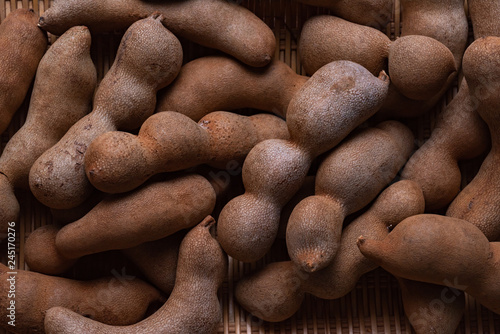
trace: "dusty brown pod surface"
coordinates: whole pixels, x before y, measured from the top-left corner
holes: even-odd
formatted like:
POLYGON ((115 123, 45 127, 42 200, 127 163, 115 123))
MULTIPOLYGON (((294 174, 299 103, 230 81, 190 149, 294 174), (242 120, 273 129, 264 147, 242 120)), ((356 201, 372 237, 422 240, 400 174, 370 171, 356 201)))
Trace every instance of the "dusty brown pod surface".
POLYGON ((25 9, 16 9, 7 16, 0 24, 0 133, 3 133, 9 124, 14 114, 24 101, 34 77, 39 63, 47 48, 47 37, 42 30, 37 27, 38 15, 33 10, 25 9))
POLYGON ((449 216, 466 220, 478 227, 490 241, 500 240, 500 211, 498 207, 500 200, 498 189, 500 181, 497 171, 497 167, 500 161, 499 149, 500 140, 499 133, 500 119, 498 115, 498 107, 500 103, 500 37, 492 36, 475 40, 469 47, 464 56, 463 65, 464 75, 469 85, 471 99, 473 99, 478 113, 489 127, 491 138, 491 149, 473 180, 461 191, 450 205, 446 214, 449 216))
POLYGON ((4 191, 0 192, 0 217, 1 231, 5 230, 7 222, 19 220, 18 214, 7 213, 19 206, 13 190, 20 188, 29 190, 29 171, 36 159, 59 140, 71 126, 91 110, 91 103, 97 80, 97 72, 90 55, 91 37, 88 28, 79 26, 70 29, 53 43, 40 61, 36 74, 26 120, 22 127, 14 134, 5 147, 0 158, 0 186, 4 191))
POLYGON ((413 280, 435 284, 446 284, 451 287, 465 291, 486 307, 496 313, 500 313, 500 283, 498 279, 500 268, 500 242, 489 242, 485 235, 475 226, 464 220, 445 216, 429 214, 411 216, 400 223, 382 240, 375 240, 361 236, 357 243, 360 250, 365 256, 396 276, 413 280))
POLYGON ((476 102, 471 96, 469 88, 464 78, 457 94, 437 118, 435 127, 432 132, 430 137, 411 157, 402 172, 402 178, 416 181, 422 188, 426 201, 426 210, 431 211, 441 209, 449 205, 461 190, 462 175, 458 162, 474 158, 486 153, 490 146, 490 137, 487 125, 479 115, 475 107, 476 102))
POLYGON ((286 117, 286 111, 289 103, 293 96, 307 80, 307 76, 300 75, 295 72, 286 64, 276 58, 263 68, 256 68, 246 65, 235 59, 225 56, 206 56, 190 61, 184 65, 174 82, 159 93, 156 111, 177 111, 197 121, 211 112, 223 110, 230 111, 237 109, 250 108, 271 112, 281 117, 286 117))
POLYGON ((500 15, 500 2, 493 0, 468 0, 468 6, 474 35, 475 39, 483 37, 493 36, 500 37, 500 23, 498 19, 500 15))
POLYGON ((12 277, 7 267, 0 263, 0 281, 2 294, 0 298, 1 308, 0 312, 1 320, 0 325, 7 330, 17 333, 44 333, 44 317, 47 310, 57 306, 67 308, 86 316, 109 324, 120 325, 132 324, 143 319, 149 306, 161 302, 165 299, 157 289, 137 278, 123 282, 114 277, 109 277, 88 281, 78 281, 66 278, 56 277, 18 269, 15 278, 15 304, 16 308, 15 317, 15 327, 8 324, 10 313, 8 309, 11 299, 7 297, 11 282, 7 279, 12 277))
POLYGON ((391 19, 392 14, 393 0, 299 0, 299 2, 311 5, 325 7, 331 9, 333 13, 346 20, 351 21, 356 23, 381 29, 385 28, 391 19))
POLYGON ((137 136, 124 132, 110 131, 99 136, 90 144, 85 157, 85 168, 88 179, 99 190, 110 193, 118 193, 132 190, 154 175, 165 172, 177 171, 203 164, 221 168, 232 162, 242 164, 249 151, 258 143, 270 138, 289 139, 289 134, 285 121, 277 116, 266 114, 258 114, 250 116, 244 116, 229 112, 218 111, 209 113, 197 122, 178 112, 165 111, 157 113, 148 118, 141 127, 137 136))
POLYGON ((437 95, 442 89, 448 85, 457 73, 457 68, 454 61, 453 54, 445 45, 434 39, 429 37, 416 35, 410 35, 399 38, 391 44, 389 52, 389 73, 391 81, 394 85, 402 94, 411 99, 418 100, 427 100, 437 95))
POLYGON ((182 61, 182 50, 179 40, 161 24, 161 16, 154 14, 131 25, 121 40, 114 63, 101 81, 95 93, 93 111, 74 124, 59 141, 36 160, 30 171, 30 188, 35 197, 44 204, 54 209, 65 209, 77 206, 86 200, 94 190, 85 174, 84 161, 85 152, 92 141, 99 135, 107 131, 136 129, 154 112, 157 91, 172 82, 180 69, 182 61))
POLYGON ((377 75, 382 71, 387 71, 387 60, 389 53, 389 46, 391 42, 387 35, 376 29, 353 23, 345 20, 338 17, 326 15, 320 15, 312 17, 305 22, 302 28, 298 45, 298 51, 302 65, 307 73, 311 75, 324 65, 333 61, 340 60, 350 60, 363 66, 370 71, 373 75, 377 75))
POLYGON ((179 333, 194 333, 201 334, 216 333, 219 322, 222 315, 217 292, 224 279, 227 267, 225 255, 216 239, 211 234, 211 229, 215 222, 212 217, 208 217, 204 221, 189 231, 183 240, 180 247, 176 277, 175 287, 167 301, 157 312, 142 321, 130 326, 111 326, 83 317, 72 311, 65 308, 56 307, 49 310, 45 318, 45 329, 47 334, 103 333, 156 333, 160 334, 179 333))
POLYGON ((337 299, 347 294, 354 288, 360 276, 374 269, 378 266, 364 257, 356 246, 356 240, 362 232, 376 239, 383 239, 389 232, 389 228, 406 218, 424 212, 424 200, 422 192, 418 185, 412 181, 405 180, 395 183, 382 192, 370 208, 347 226, 342 233, 339 249, 333 261, 325 269, 310 273, 301 270, 291 261, 271 263, 255 272, 239 280, 235 288, 235 296, 239 304, 252 314, 266 321, 276 322, 285 320, 297 312, 303 301, 305 294, 309 293, 324 299, 337 299))
POLYGON ((314 158, 334 147, 354 129, 379 110, 387 94, 390 79, 383 71, 377 78, 360 65, 349 61, 335 61, 324 66, 313 75, 302 87, 289 104, 286 121, 291 140, 271 139, 259 143, 250 151, 243 165, 242 176, 246 193, 229 201, 224 207, 219 216, 218 232, 219 240, 225 251, 231 256, 241 261, 250 262, 261 259, 270 248, 276 237, 279 227, 281 209, 301 187, 314 158))
POLYGON ((156 1, 152 2, 133 0, 128 0, 117 2, 113 0, 56 0, 52 6, 44 13, 39 22, 40 27, 58 36, 73 25, 87 25, 94 33, 110 32, 117 30, 124 30, 138 20, 146 17, 155 12, 162 14, 165 26, 175 34, 186 38, 205 46, 218 49, 239 59, 243 62, 256 67, 264 66, 270 62, 274 54, 276 44, 274 34, 265 23, 249 10, 231 1, 219 0, 156 1))

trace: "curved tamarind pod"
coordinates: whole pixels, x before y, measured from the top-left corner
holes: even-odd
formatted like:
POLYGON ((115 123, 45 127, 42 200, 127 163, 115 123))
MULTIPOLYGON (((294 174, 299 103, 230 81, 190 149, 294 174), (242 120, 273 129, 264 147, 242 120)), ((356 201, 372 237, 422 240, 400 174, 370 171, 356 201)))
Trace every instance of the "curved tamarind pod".
POLYGON ((337 299, 349 293, 355 286, 361 276, 377 267, 374 263, 366 259, 359 251, 356 245, 356 241, 360 234, 370 235, 373 239, 382 239, 389 233, 389 229, 407 217, 424 212, 424 201, 422 192, 418 185, 412 181, 405 180, 394 183, 381 193, 369 209, 348 225, 342 233, 339 249, 334 259, 325 269, 310 273, 302 271, 291 261, 271 263, 258 271, 239 280, 235 289, 235 296, 239 304, 252 314, 266 321, 282 321, 293 315, 299 308, 306 292, 325 299, 337 299), (268 298, 272 292, 273 298, 268 298))
POLYGON ((47 334, 55 333, 62 334, 93 333, 98 334, 111 333, 156 333, 160 334, 179 333, 192 333, 201 334, 216 333, 222 314, 217 292, 224 279, 227 265, 225 255, 216 239, 212 237, 210 230, 215 222, 211 216, 188 232, 181 244, 179 254, 175 285, 173 291, 165 304, 151 316, 133 325, 127 326, 110 326, 81 316, 70 310, 59 307, 51 308, 47 313, 45 319, 45 329, 47 334))
POLYGON ((346 20, 359 24, 373 27, 379 29, 385 28, 390 21, 392 16, 393 0, 357 0, 353 1, 341 0, 300 0, 298 1, 305 4, 329 8, 332 12, 346 20))
POLYGON ((475 40, 484 37, 493 36, 500 37, 500 23, 497 18, 500 16, 500 2, 487 0, 468 0, 468 5, 475 40))
POLYGON ((29 189, 29 171, 36 159, 59 140, 71 126, 90 111, 92 98, 97 82, 97 72, 90 55, 91 37, 88 28, 79 26, 70 29, 52 44, 40 61, 36 75, 26 120, 22 127, 14 134, 5 147, 0 158, 0 188, 4 191, 0 192, 0 231, 7 231, 7 223, 11 221, 17 221, 19 214, 15 208, 20 208, 14 193, 17 188, 29 189))
POLYGON ((387 93, 389 82, 387 75, 383 72, 377 78, 360 65, 349 61, 337 61, 326 65, 316 72, 302 87, 292 100, 288 108, 286 122, 290 135, 290 140, 276 139, 266 140, 256 145, 250 152, 244 162, 242 176, 246 192, 242 195, 234 198, 225 205, 219 216, 218 234, 222 247, 232 257, 245 262, 256 261, 267 253, 275 239, 278 231, 281 209, 301 187, 314 158, 334 147, 354 129, 375 113, 380 107, 387 93))
POLYGON ((46 51, 48 42, 46 34, 40 29, 37 26, 38 15, 32 10, 20 8, 13 11, 1 22, 0 29, 0 134, 4 132, 10 123, 15 113, 21 106, 28 92, 36 73, 39 62, 46 51))
POLYGON ((402 300, 405 313, 416 334, 425 334, 429 333, 442 334, 455 334, 464 314, 465 304, 465 294, 460 290, 442 285, 433 284, 405 279, 397 277, 398 282, 400 287, 402 300))
POLYGON ((115 325, 126 325, 135 323, 143 319, 147 312, 149 306, 163 302, 165 299, 157 289, 137 278, 121 281, 114 277, 104 277, 99 279, 87 281, 79 281, 66 278, 45 275, 30 271, 17 269, 15 277, 15 303, 16 309, 15 327, 8 324, 10 312, 8 308, 12 299, 7 296, 10 288, 12 275, 6 265, 0 264, 0 288, 3 293, 0 297, 0 315, 2 319, 0 325, 8 331, 13 331, 17 333, 44 333, 44 318, 46 311, 53 307, 64 307, 96 320, 115 325))
POLYGON ((124 30, 138 20, 146 17, 154 12, 158 12, 163 16, 162 20, 165 26, 176 35, 181 36, 205 46, 218 49, 235 57, 243 62, 256 67, 264 66, 270 62, 274 53, 276 45, 275 37, 271 29, 259 18, 249 10, 231 1, 218 0, 157 1, 123 0, 56 0, 52 6, 48 8, 40 19, 39 26, 58 36, 73 25, 87 25, 93 33, 108 32, 115 30, 124 30))
POLYGON ((468 33, 468 21, 462 0, 422 0, 417 2, 412 0, 401 0, 402 15, 403 19, 401 29, 401 36, 418 35, 430 37, 444 44, 452 53, 454 57, 457 70, 460 69, 463 55, 467 47, 468 33))
POLYGON ((85 167, 88 179, 99 190, 110 193, 126 192, 137 187, 153 175, 164 172, 177 171, 205 163, 215 167, 223 168, 232 161, 242 164, 247 154, 257 143, 270 138, 280 138, 285 139, 289 137, 285 121, 273 115, 259 114, 247 117, 228 112, 213 112, 204 117, 197 123, 188 117, 176 112, 161 112, 149 117, 142 126, 137 136, 124 132, 108 132, 96 138, 89 147, 85 159, 85 167))
POLYGON ((154 111, 157 91, 170 83, 175 77, 180 69, 182 61, 182 49, 179 40, 161 24, 161 16, 155 14, 147 18, 136 22, 127 30, 121 41, 115 61, 96 90, 93 111, 73 125, 59 141, 36 160, 31 169, 29 179, 31 191, 38 200, 49 207, 57 209, 65 209, 77 206, 86 200, 93 190, 86 176, 83 164, 85 153, 92 140, 102 133, 119 129, 129 130, 138 128, 154 111))
POLYGON ((461 191, 449 206, 446 215, 466 220, 478 227, 490 241, 500 240, 500 212, 497 208, 500 204, 500 194, 498 190, 500 183, 500 178, 497 172, 497 167, 500 162, 500 155, 498 151, 500 147, 500 140, 498 129, 500 125, 500 120, 498 116, 498 107, 500 103, 500 37, 487 37, 478 39, 471 44, 464 55, 463 65, 464 75, 470 88, 470 95, 476 104, 477 112, 489 127, 491 138, 491 149, 473 180, 461 191))
POLYGON ((293 96, 308 79, 308 77, 296 73, 285 63, 276 59, 264 67, 260 68, 250 67, 228 56, 208 56, 198 58, 189 62, 182 67, 178 76, 174 82, 166 88, 159 92, 156 111, 177 111, 197 121, 211 112, 222 110, 228 111, 245 108, 251 108, 271 112, 281 117, 286 117, 286 111, 289 103, 293 96))
POLYGON ((389 55, 389 49, 391 42, 388 36, 376 29, 369 27, 353 23, 331 15, 318 15, 312 17, 305 22, 301 31, 298 46, 298 51, 302 65, 307 73, 311 75, 324 65, 333 61, 340 60, 349 60, 357 63, 363 66, 375 75, 387 69, 387 59, 389 55))
POLYGON ((474 158, 486 152, 490 145, 490 139, 488 127, 476 111, 466 80, 464 79, 461 84, 458 93, 441 114, 437 118, 436 125, 429 138, 410 158, 402 172, 402 178, 416 181, 422 188, 426 201, 426 210, 431 211, 440 209, 451 203, 460 191, 461 185, 461 173, 458 163, 459 161, 474 158))
POLYGON ((313 272, 324 268, 332 261, 339 246, 344 220, 346 216, 360 210, 371 202, 379 193, 395 176, 408 159, 413 149, 414 143, 414 137, 410 129, 401 123, 394 121, 386 121, 372 128, 367 128, 353 133, 327 155, 321 163, 316 174, 315 195, 306 198, 296 205, 290 216, 286 233, 287 249, 292 261, 303 270, 307 272, 313 272))
POLYGON ((51 234, 55 239, 44 244, 29 239, 38 239, 44 235, 35 230, 28 239, 26 246, 33 249, 27 250, 27 264, 44 273, 59 274, 71 265, 77 259, 83 256, 109 250, 130 248, 146 242, 160 239, 197 224, 205 217, 213 211, 216 199, 215 192, 209 181, 200 175, 192 174, 171 177, 166 180, 147 184, 133 192, 108 196, 80 219, 63 227, 56 233, 51 234), (48 246, 53 245, 56 250, 48 246))
POLYGON ((359 237, 357 244, 362 254, 396 276, 408 279, 435 284, 439 284, 462 290, 474 297, 477 301, 494 312, 500 314, 500 284, 498 277, 500 270, 500 242, 489 242, 485 235, 475 226, 464 220, 445 216, 430 214, 422 214, 407 218, 400 223, 382 240, 374 240, 363 236, 359 237))

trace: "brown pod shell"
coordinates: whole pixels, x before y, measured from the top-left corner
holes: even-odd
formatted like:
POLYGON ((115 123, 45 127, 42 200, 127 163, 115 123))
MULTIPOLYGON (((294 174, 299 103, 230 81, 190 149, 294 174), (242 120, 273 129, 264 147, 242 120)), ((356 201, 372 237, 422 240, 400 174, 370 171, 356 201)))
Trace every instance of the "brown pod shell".
POLYGON ((428 100, 435 96, 455 77, 457 70, 452 53, 445 45, 434 39, 429 37, 416 35, 409 35, 399 38, 391 44, 389 52, 389 74, 394 85, 403 95, 411 99, 418 100, 428 100))
POLYGON ((26 96, 34 78, 39 62, 46 51, 48 42, 47 37, 42 30, 37 27, 38 15, 34 11, 29 9, 20 8, 11 12, 2 22, 0 26, 0 134, 4 132, 10 123, 14 114, 21 106, 26 96))
POLYGON ((30 188, 35 197, 47 206, 57 209, 65 209, 77 206, 86 200, 93 190, 85 174, 84 165, 85 152, 92 141, 99 135, 108 131, 137 129, 154 111, 157 91, 170 83, 175 77, 180 69, 182 61, 182 49, 179 40, 161 24, 161 16, 156 14, 138 21, 127 30, 120 43, 114 63, 100 83, 95 95, 93 110, 71 127, 58 143, 48 150, 37 159, 30 171, 30 188))
POLYGON ((468 21, 464 7, 464 1, 460 0, 423 0, 419 1, 409 0, 401 0, 402 17, 401 36, 418 35, 426 36, 434 39, 440 42, 448 48, 452 53, 454 57, 455 63, 457 70, 461 67, 462 58, 468 43, 468 21))
POLYGON ((16 197, 13 189, 29 189, 29 171, 36 159, 59 140, 71 126, 90 111, 92 98, 97 82, 97 72, 90 55, 91 39, 90 31, 86 27, 78 26, 70 29, 53 43, 41 59, 37 70, 25 123, 10 139, 4 149, 0 158, 0 172, 4 177, 0 178, 0 183, 9 182, 10 186, 1 186, 6 190, 0 193, 0 221, 2 231, 7 222, 18 220, 18 214, 6 214, 18 205, 16 197), (59 86, 55 90, 54 85, 59 86))
POLYGON ((298 45, 298 51, 302 65, 307 73, 310 75, 314 74, 319 68, 333 61, 342 60, 349 60, 361 65, 370 71, 373 75, 377 75, 382 71, 387 71, 387 60, 389 53, 389 47, 391 40, 383 33, 376 29, 347 21, 338 17, 326 15, 320 15, 312 17, 305 22, 302 28, 298 45))
POLYGON ((153 175, 164 172, 176 171, 196 166, 203 163, 216 167, 223 168, 230 162, 242 164, 249 151, 258 143, 264 140, 274 138, 288 139, 289 136, 285 121, 276 116, 267 114, 258 114, 250 116, 244 116, 229 112, 211 112, 197 123, 183 114, 168 111, 154 114, 145 121, 137 136, 124 132, 110 131, 96 138, 88 148, 85 159, 86 174, 91 183, 99 190, 110 193, 126 192, 140 185, 153 175))
POLYGON ((272 30, 259 18, 246 8, 234 2, 219 0, 156 1, 150 2, 135 0, 122 0, 119 4, 114 0, 56 0, 53 5, 44 12, 39 24, 42 28, 56 35, 60 35, 66 30, 75 25, 86 25, 95 33, 111 32, 115 30, 124 30, 138 20, 157 12, 163 16, 162 20, 167 28, 175 34, 207 47, 218 49, 235 57, 243 62, 256 67, 264 66, 270 62, 274 54, 276 43, 272 30))
POLYGON ((467 83, 464 78, 457 94, 437 118, 435 127, 432 132, 430 137, 411 157, 402 172, 402 178, 416 181, 422 188, 426 201, 426 211, 432 211, 441 209, 449 205, 461 190, 462 177, 458 161, 475 158, 487 152, 490 145, 490 137, 488 127, 477 112, 467 83))
POLYGON ((204 56, 191 61, 184 65, 175 81, 159 93, 156 111, 177 111, 197 121, 211 112, 221 110, 230 111, 238 109, 249 108, 271 112, 281 117, 286 117, 286 111, 289 103, 293 96, 309 78, 298 74, 284 62, 276 59, 272 60, 269 64, 261 68, 255 68, 244 64, 235 59, 225 56, 204 56))
POLYGON ((490 241, 500 240, 500 212, 498 208, 500 201, 500 195, 498 191, 500 180, 496 172, 500 159, 498 152, 500 145, 500 138, 498 130, 500 123, 498 115, 498 107, 500 103, 500 37, 491 36, 475 40, 469 47, 464 56, 463 65, 464 75, 469 85, 471 98, 475 104, 478 113, 488 126, 490 130, 491 140, 491 149, 473 180, 461 191, 450 205, 446 214, 449 216, 466 220, 478 227, 490 241))
POLYGON ((472 27, 475 40, 484 37, 493 36, 500 37, 500 23, 498 19, 500 15, 500 2, 492 0, 468 0, 468 7, 472 24, 472 27))
POLYGON ((144 318, 150 306, 154 307, 165 299, 158 290, 141 280, 134 277, 121 281, 114 277, 108 277, 87 281, 79 281, 66 278, 45 275, 35 272, 18 269, 14 279, 15 283, 15 304, 16 308, 15 319, 15 327, 7 324, 10 302, 7 292, 10 286, 12 276, 6 266, 0 263, 0 282, 2 294, 0 298, 0 315, 2 319, 1 326, 10 332, 44 334, 44 316, 51 307, 64 307, 92 319, 115 325, 126 325, 135 323, 144 318))
POLYGON ((306 292, 324 299, 338 299, 349 293, 355 286, 361 276, 378 266, 363 256, 356 245, 356 241, 360 234, 370 235, 373 239, 382 239, 388 234, 390 229, 404 219, 410 216, 423 213, 424 209, 424 198, 419 186, 413 181, 404 180, 394 183, 381 193, 370 208, 347 226, 342 233, 339 250, 334 259, 325 269, 310 273, 301 270, 291 261, 272 263, 239 280, 235 288, 235 297, 241 306, 252 314, 266 321, 282 321, 293 315, 301 305, 306 292))
POLYGON ((393 8, 393 0, 299 0, 300 3, 328 8, 336 15, 344 19, 355 23, 372 27, 379 29, 384 29, 391 20, 393 8))
POLYGON ((52 308, 47 313, 45 319, 45 330, 47 334, 64 334, 93 333, 97 334, 112 333, 156 333, 160 334, 179 333, 215 334, 222 316, 222 312, 217 292, 224 279, 227 268, 227 259, 219 244, 210 231, 214 221, 212 217, 209 217, 189 231, 183 240, 180 247, 176 277, 175 287, 167 301, 160 309, 147 318, 135 324, 128 326, 111 326, 83 317, 72 311, 61 307, 52 308))

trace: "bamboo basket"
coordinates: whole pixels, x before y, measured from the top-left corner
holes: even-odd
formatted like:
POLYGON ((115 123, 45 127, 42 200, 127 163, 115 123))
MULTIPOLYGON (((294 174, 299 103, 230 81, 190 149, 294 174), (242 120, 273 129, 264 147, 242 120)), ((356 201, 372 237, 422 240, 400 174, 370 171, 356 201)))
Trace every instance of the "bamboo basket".
MULTIPOLYGON (((399 287, 395 278, 380 268, 362 276, 353 291, 340 299, 329 301, 307 296, 300 310, 288 320, 277 323, 264 322, 241 309, 234 299, 233 288, 238 279, 269 262, 284 255, 280 254, 267 257, 256 263, 244 264, 229 258, 228 276, 220 291, 220 300, 223 312, 218 332, 226 334, 247 333, 305 334, 340 333, 414 333, 403 310, 399 287)), ((293 0, 243 0, 240 5, 247 7, 271 27, 275 34, 277 47, 275 56, 285 62, 298 73, 304 74, 297 53, 297 42, 303 23, 312 16, 322 14, 330 14, 328 10, 300 4, 293 0)), ((24 261, 24 242, 30 232, 43 225, 54 222, 49 210, 41 204, 27 191, 19 191, 17 195, 20 201, 22 213, 18 223, 16 256, 18 268, 29 270, 24 261)), ((83 258, 66 276, 81 279, 90 279, 102 273, 116 275, 123 273, 140 277, 140 273, 116 251, 83 258)), ((465 314, 456 333, 500 333, 500 317, 475 302, 473 298, 467 296, 465 314)), ((120 36, 111 34, 94 36, 92 50, 92 56, 98 71, 98 77, 102 78, 113 62, 115 53, 120 41, 120 36)), ((434 126, 436 117, 457 92, 456 82, 435 108, 424 116, 405 121, 417 137, 417 145, 422 145, 429 136, 434 126)), ((0 0, 0 20, 4 19, 9 12, 19 7, 32 8, 41 15, 51 5, 52 1, 46 0, 0 0)), ((10 126, 1 137, 1 151, 9 139, 24 122, 29 103, 28 97, 13 120, 10 126)), ((393 40, 400 35, 400 24, 402 20, 399 0, 394 0, 394 5, 391 22, 383 31, 393 40)), ((183 44, 186 61, 216 52, 181 39, 183 44)), ((481 163, 481 159, 461 163, 464 185, 471 180, 481 163)), ((5 262, 6 251, 2 251, 0 258, 5 262)), ((283 254, 283 245, 278 242, 277 246, 283 254)), ((432 304, 429 309, 424 311, 432 312, 432 304)), ((56 37, 48 35, 52 41, 56 37)), ((467 0, 464 4, 467 11, 467 0)))

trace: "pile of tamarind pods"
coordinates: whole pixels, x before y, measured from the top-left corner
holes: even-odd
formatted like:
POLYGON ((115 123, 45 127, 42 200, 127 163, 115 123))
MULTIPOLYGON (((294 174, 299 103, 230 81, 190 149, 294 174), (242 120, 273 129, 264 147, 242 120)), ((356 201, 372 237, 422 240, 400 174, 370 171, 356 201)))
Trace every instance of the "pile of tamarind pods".
POLYGON ((276 36, 267 24, 238 1, 216 0, 155 1, 151 0, 56 0, 41 16, 29 9, 12 10, 0 24, 0 133, 5 131, 25 100, 29 104, 25 122, 8 141, 0 155, 0 235, 6 240, 24 209, 17 191, 27 191, 51 211, 55 222, 32 231, 23 246, 28 270, 15 269, 15 299, 8 296, 13 287, 12 269, 8 261, 0 265, 0 325, 14 333, 217 333, 222 317, 218 291, 226 278, 228 258, 253 264, 269 254, 278 238, 286 239, 287 260, 269 263, 234 283, 234 297, 241 307, 262 320, 280 323, 297 313, 307 293, 323 299, 339 299, 352 291, 362 275, 379 267, 394 275, 400 285, 404 310, 416 333, 455 333, 464 314, 466 293, 495 314, 500 314, 500 151, 500 0, 459 0, 401 0, 401 36, 391 40, 382 30, 391 22, 394 0, 293 0, 290 5, 329 8, 328 14, 312 15, 301 28, 297 49, 303 73, 299 74, 276 57, 276 36), (63 277, 83 257, 108 251, 120 251, 143 275, 122 286, 109 276, 88 281, 63 277), (119 33, 120 43, 109 70, 99 79, 91 50, 94 37, 104 33, 119 33), (420 146, 406 121, 429 113, 456 84, 458 91, 439 114, 428 139, 420 146), (443 286, 459 291, 453 301, 421 320, 409 316, 443 295, 443 286), (186 62, 183 39, 216 51, 186 62), (481 159, 478 173, 465 185, 459 163, 472 159, 481 159), (214 176, 222 171, 229 177, 222 182, 214 176))

